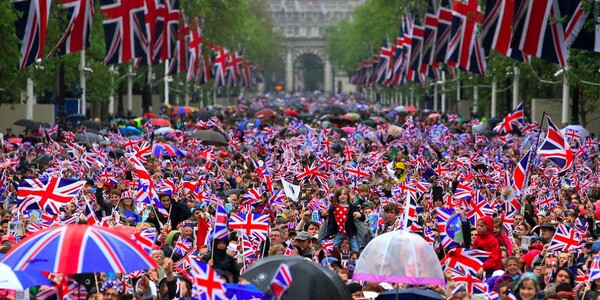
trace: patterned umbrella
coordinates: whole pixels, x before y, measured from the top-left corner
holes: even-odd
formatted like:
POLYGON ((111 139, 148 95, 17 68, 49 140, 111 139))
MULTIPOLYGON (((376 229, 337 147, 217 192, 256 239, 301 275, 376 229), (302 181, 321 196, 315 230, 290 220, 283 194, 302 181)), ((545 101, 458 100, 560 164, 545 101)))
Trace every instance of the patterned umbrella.
POLYGON ((172 157, 177 156, 185 156, 186 152, 170 144, 162 143, 157 143, 153 145, 152 150, 152 155, 157 157, 162 156, 168 156, 172 157))
POLYGON ((45 271, 66 274, 71 274, 103 272, 126 273, 158 267, 154 260, 142 249, 132 241, 121 234, 108 228, 77 224, 49 228, 38 232, 26 238, 10 250, 4 257, 2 262, 17 271, 45 271))
POLYGON ((13 271, 10 267, 5 264, 0 263, 0 289, 12 289, 21 291, 28 288, 32 286, 43 285, 50 285, 50 282, 45 276, 38 272, 13 271))

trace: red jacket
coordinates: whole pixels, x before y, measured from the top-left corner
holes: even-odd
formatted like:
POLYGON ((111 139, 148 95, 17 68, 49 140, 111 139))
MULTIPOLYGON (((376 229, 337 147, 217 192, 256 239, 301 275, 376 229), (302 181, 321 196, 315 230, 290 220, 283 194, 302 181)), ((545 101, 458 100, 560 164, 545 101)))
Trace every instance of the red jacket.
POLYGON ((500 245, 497 238, 493 234, 493 222, 492 218, 487 216, 481 219, 487 224, 487 231, 483 234, 478 234, 475 240, 472 245, 472 248, 489 252, 489 256, 483 265, 483 269, 486 270, 492 269, 495 270, 500 270, 504 267, 502 265, 501 254, 501 250, 500 245))

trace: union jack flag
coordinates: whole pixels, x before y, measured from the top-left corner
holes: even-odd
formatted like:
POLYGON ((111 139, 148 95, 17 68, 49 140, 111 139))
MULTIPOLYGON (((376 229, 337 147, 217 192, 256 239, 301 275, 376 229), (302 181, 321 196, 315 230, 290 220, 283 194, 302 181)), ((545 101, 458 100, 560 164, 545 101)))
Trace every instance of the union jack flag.
POLYGON ((184 256, 185 255, 187 254, 192 247, 192 241, 191 241, 184 237, 180 236, 177 241, 173 249, 174 252, 184 256))
POLYGON ((477 221, 485 216, 492 216, 495 211, 487 202, 479 192, 480 191, 475 191, 475 197, 471 198, 470 209, 467 213, 467 217, 472 224, 477 224, 477 221))
POLYGON ((485 75, 486 65, 482 44, 480 30, 483 19, 483 15, 481 11, 477 0, 454 0, 452 14, 452 23, 451 38, 448 45, 448 61, 466 71, 485 75))
POLYGON ((164 61, 173 57, 178 37, 179 23, 182 13, 181 13, 179 0, 164 0, 164 8, 159 11, 159 17, 162 18, 163 24, 162 33, 159 37, 158 45, 161 45, 160 56, 161 60, 164 61))
POLYGON ((524 125, 524 118, 523 103, 521 102, 513 111, 506 116, 504 118, 494 129, 494 131, 500 134, 507 134, 514 130, 518 129, 524 125))
POLYGON ((189 66, 186 78, 188 82, 191 82, 197 74, 199 69, 201 66, 202 53, 203 37, 203 23, 202 19, 197 18, 192 20, 191 31, 190 29, 188 44, 188 51, 189 53, 188 58, 189 66))
POLYGON ((42 209, 50 213, 59 214, 61 207, 71 202, 85 184, 85 181, 80 181, 64 178, 52 177, 50 178, 28 179, 23 179, 19 185, 17 197, 21 201, 19 205, 19 211, 23 211, 31 209, 42 209))
MULTIPOLYGON (((40 290, 36 297, 37 299, 44 300, 83 300, 87 299, 87 292, 84 285, 80 284, 71 278, 67 278, 67 276, 63 275, 56 285, 43 290, 40 290)), ((57 279, 59 277, 54 277, 57 279)))
POLYGON ((593 281, 600 278, 600 254, 596 254, 596 255, 592 261, 589 268, 589 281, 593 281))
POLYGON ((282 263, 277 270, 270 284, 270 289, 274 296, 280 299, 291 285, 293 281, 289 266, 282 263))
POLYGON ((149 228, 139 232, 135 232, 131 237, 131 239, 135 242, 144 250, 149 254, 151 252, 157 237, 157 232, 155 228, 149 228))
POLYGON ((21 0, 13 2, 15 9, 19 12, 21 17, 15 21, 15 25, 18 38, 21 42, 20 49, 21 54, 19 66, 21 70, 43 57, 44 47, 51 4, 51 0, 21 0))
POLYGON ((224 281, 209 265, 201 261, 190 260, 191 269, 190 273, 192 276, 193 289, 192 298, 202 300, 226 300, 228 299, 225 292, 224 281))
POLYGON ((452 282, 454 282, 457 286, 455 290, 456 291, 462 287, 464 287, 466 292, 470 294, 479 294, 487 292, 487 287, 485 283, 480 279, 470 273, 467 273, 459 269, 451 268, 451 276, 452 282))
POLYGON ((454 248, 447 252, 447 253, 443 260, 440 263, 444 266, 458 269, 464 271, 465 273, 476 274, 478 270, 482 267, 484 262, 486 261, 489 256, 489 252, 484 251, 475 249, 468 250, 463 248, 454 248))
POLYGON ((567 252, 572 250, 576 250, 580 249, 585 245, 585 241, 582 241, 581 236, 576 229, 565 227, 567 226, 563 224, 559 224, 554 235, 549 247, 548 246, 548 251, 562 251, 567 252))
POLYGON ((578 268, 575 282, 576 282, 576 286, 575 286, 574 290, 584 290, 582 289, 586 286, 585 285, 589 280, 590 275, 589 273, 589 269, 588 271, 584 271, 584 270, 578 268))
POLYGON ((515 0, 487 0, 484 24, 484 37, 483 44, 487 54, 493 48, 496 52, 520 61, 524 60, 522 52, 512 47, 511 42, 513 34, 513 26, 515 11, 515 0))
POLYGON ((187 57, 187 46, 186 37, 189 33, 189 27, 183 19, 180 19, 179 23, 180 22, 177 34, 177 38, 174 51, 172 57, 169 61, 168 75, 172 75, 185 72, 188 68, 187 57))
POLYGON ((269 231, 269 215, 251 214, 238 214, 236 215, 232 215, 229 220, 229 226, 231 229, 243 231, 245 234, 253 236, 264 242, 267 238, 269 231))
POLYGON ((94 12, 94 0, 59 0, 60 5, 68 10, 69 24, 65 33, 57 44, 56 49, 62 54, 78 52, 89 47, 90 41, 90 34, 94 12))
POLYGON ((214 72, 215 86, 225 86, 226 82, 226 68, 229 54, 227 49, 221 46, 216 45, 212 45, 212 50, 217 54, 214 60, 214 72))
POLYGON ((541 145, 538 151, 539 155, 549 159, 561 168, 561 172, 568 169, 573 165, 574 157, 573 152, 570 147, 568 142, 567 142, 558 128, 552 121, 549 116, 546 115, 548 123, 548 130, 547 135, 544 141, 541 145))
POLYGON ((452 24, 452 1, 448 0, 442 0, 439 7, 437 11, 437 17, 438 21, 435 45, 434 60, 435 62, 444 63, 447 61, 447 53, 449 40, 450 40, 452 24))
POLYGON ((513 42, 517 43, 519 49, 525 53, 555 63, 565 66, 567 60, 568 54, 565 42, 563 23, 552 21, 562 19, 560 8, 557 0, 544 0, 540 1, 523 1, 525 4, 523 15, 515 20, 513 31, 514 35, 513 42))
POLYGON ((517 165, 514 171, 513 176, 513 183, 516 189, 520 192, 522 191, 525 186, 529 164, 529 160, 531 155, 531 151, 528 151, 521 159, 517 165))
POLYGON ((142 57, 147 53, 143 46, 147 44, 146 37, 147 37, 145 25, 145 4, 143 0, 101 0, 101 12, 106 15, 106 19, 103 21, 105 34, 106 48, 106 57, 104 61, 105 64, 117 64, 129 61, 136 57, 142 57))
POLYGON ((327 253, 331 253, 333 251, 334 245, 333 240, 323 240, 321 241, 322 247, 327 253))
POLYGON ((212 236, 213 234, 213 239, 221 239, 227 237, 229 233, 228 234, 227 223, 227 212, 223 206, 219 204, 215 204, 217 205, 215 219, 215 223, 213 229, 212 236))

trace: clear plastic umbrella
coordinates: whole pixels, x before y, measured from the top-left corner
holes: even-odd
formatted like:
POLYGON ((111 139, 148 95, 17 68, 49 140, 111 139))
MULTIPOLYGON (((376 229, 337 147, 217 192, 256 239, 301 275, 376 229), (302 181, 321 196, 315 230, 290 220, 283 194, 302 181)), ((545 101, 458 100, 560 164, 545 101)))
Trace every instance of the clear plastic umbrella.
POLYGON ((444 275, 436 253, 428 242, 418 235, 404 231, 394 231, 380 235, 368 243, 357 262, 356 268, 352 280, 361 281, 383 282, 394 283, 403 283, 417 285, 425 285, 434 284, 445 285, 444 275))
POLYGON ((562 129, 561 130, 562 134, 568 136, 566 137, 570 140, 574 138, 580 141, 580 142, 584 142, 587 138, 589 135, 589 131, 582 126, 577 124, 578 125, 569 125, 562 129))

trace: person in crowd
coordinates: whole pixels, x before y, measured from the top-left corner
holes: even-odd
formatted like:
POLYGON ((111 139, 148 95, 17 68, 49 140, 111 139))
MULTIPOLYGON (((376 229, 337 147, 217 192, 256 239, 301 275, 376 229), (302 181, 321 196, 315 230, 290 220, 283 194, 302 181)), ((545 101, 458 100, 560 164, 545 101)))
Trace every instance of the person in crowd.
POLYGON ((359 247, 357 237, 357 228, 355 222, 364 222, 365 218, 359 207, 353 204, 349 203, 350 199, 350 188, 343 186, 336 190, 327 213, 328 217, 327 222, 327 236, 333 240, 335 246, 339 247, 343 239, 347 238, 351 245, 352 250, 359 251, 359 247))

